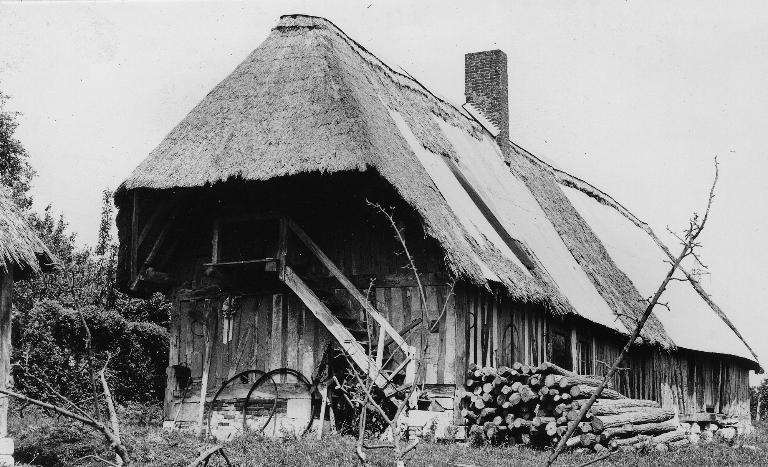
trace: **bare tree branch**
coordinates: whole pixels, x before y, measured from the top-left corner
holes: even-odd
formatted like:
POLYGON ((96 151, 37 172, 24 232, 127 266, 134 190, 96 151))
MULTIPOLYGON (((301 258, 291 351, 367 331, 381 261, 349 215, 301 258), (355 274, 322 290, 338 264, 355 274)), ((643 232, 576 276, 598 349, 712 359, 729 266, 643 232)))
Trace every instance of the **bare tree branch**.
POLYGON ((91 377, 92 388, 94 407, 94 412, 97 420, 101 420, 101 414, 98 399, 98 387, 96 375, 94 368, 94 354, 92 346, 92 335, 80 306, 80 298, 76 290, 75 284, 76 284, 74 271, 70 271, 71 280, 67 282, 69 286, 69 291, 72 297, 73 305, 80 319, 86 334, 85 339, 85 346, 88 353, 89 365, 89 369, 91 377))
POLYGON ((0 393, 9 396, 27 403, 47 409, 64 416, 81 422, 101 432, 111 447, 120 458, 124 467, 130 467, 132 463, 125 447, 105 425, 89 416, 85 417, 63 408, 35 399, 26 396, 6 389, 0 388, 0 393))
POLYGON ((582 405, 576 420, 570 423, 566 432, 560 440, 556 448, 547 460, 546 467, 550 467, 565 447, 566 443, 604 389, 618 370, 620 365, 634 343, 670 281, 683 260, 698 246, 697 240, 706 225, 715 193, 715 189, 719 176, 718 162, 715 157, 715 176, 710 191, 706 209, 703 217, 699 220, 699 215, 695 212, 689 221, 689 225, 684 233, 681 252, 673 262, 670 269, 646 308, 632 334, 611 368, 605 376, 586 404, 582 405))
MULTIPOLYGON (((99 374, 104 394, 106 401, 113 435, 117 443, 121 443, 119 422, 110 389, 105 376, 105 371, 112 356, 111 353, 107 353, 107 358, 99 374)), ((118 458, 118 465, 122 464, 118 458)))

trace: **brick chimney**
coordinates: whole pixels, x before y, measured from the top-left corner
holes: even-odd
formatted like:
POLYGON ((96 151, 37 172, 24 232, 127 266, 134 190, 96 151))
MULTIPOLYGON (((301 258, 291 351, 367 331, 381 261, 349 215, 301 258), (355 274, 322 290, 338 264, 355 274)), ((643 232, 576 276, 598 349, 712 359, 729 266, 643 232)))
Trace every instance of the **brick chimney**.
POLYGON ((497 142, 505 156, 505 160, 509 158, 509 117, 508 94, 507 57, 502 50, 492 50, 465 54, 465 96, 466 102, 478 110, 498 128, 497 142))

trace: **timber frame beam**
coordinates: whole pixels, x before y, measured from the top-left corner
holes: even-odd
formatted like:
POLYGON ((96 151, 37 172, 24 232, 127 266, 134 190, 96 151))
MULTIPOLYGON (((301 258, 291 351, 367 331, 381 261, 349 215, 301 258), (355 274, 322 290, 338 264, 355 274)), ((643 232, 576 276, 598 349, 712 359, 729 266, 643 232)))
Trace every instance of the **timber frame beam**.
MULTIPOLYGON (((6 389, 7 383, 10 379, 10 372, 12 309, 12 300, 14 276, 14 269, 13 264, 9 260, 7 271, 0 270, 0 388, 6 389)), ((0 438, 6 438, 8 435, 8 426, 7 419, 9 404, 8 396, 3 395, 0 399, 0 438)))
POLYGON ((392 326, 387 319, 383 317, 342 272, 318 246, 296 223, 289 219, 285 219, 287 225, 307 247, 321 262, 329 271, 348 291, 352 296, 381 327, 391 336, 395 343, 404 350, 411 348, 392 326))
MULTIPOLYGON (((133 207, 131 227, 131 282, 130 289, 136 292, 141 282, 148 282, 163 285, 169 285, 175 283, 175 279, 170 275, 156 269, 156 261, 170 232, 175 225, 179 210, 178 209, 187 197, 183 195, 163 204, 155 210, 142 228, 140 221, 141 209, 140 203, 141 199, 139 190, 134 190, 133 197, 133 207), (165 220, 146 258, 141 262, 139 256, 139 250, 151 231, 155 229, 163 220, 165 220)), ((173 241, 168 251, 175 249, 177 243, 173 241)))

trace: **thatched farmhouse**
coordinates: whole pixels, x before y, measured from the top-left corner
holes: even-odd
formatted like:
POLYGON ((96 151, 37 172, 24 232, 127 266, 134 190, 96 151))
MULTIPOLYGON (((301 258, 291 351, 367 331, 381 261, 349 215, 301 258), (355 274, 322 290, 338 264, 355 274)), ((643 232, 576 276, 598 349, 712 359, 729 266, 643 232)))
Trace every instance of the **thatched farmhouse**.
MULTIPOLYGON (((7 189, 0 187, 0 388, 7 388, 10 378, 12 301, 14 282, 49 269, 54 265, 53 256, 28 224, 14 203, 7 189)), ((13 465, 13 441, 8 436, 7 414, 8 410, 8 398, 3 395, 0 399, 0 465, 13 465)))
MULTIPOLYGON (((330 22, 317 16, 284 15, 267 39, 185 117, 117 190, 120 282, 125 289, 139 296, 162 290, 174 299, 165 419, 175 427, 202 421, 201 395, 206 398, 215 430, 237 429, 239 410, 256 419, 270 417, 273 430, 304 425, 318 396, 308 382, 340 379, 340 348, 358 368, 372 373, 384 394, 397 394, 424 371, 423 407, 443 412, 456 426, 464 423, 454 405, 455 390, 463 386, 468 364, 501 365, 550 361, 583 374, 601 374, 612 363, 667 269, 667 249, 644 223, 600 190, 538 159, 509 140, 506 57, 501 50, 466 54, 466 104, 458 107, 441 99, 411 77, 388 66, 330 22), (373 204, 392 214, 420 274, 426 305, 390 221, 373 204), (281 369, 273 379, 253 386, 264 372, 281 369), (276 390, 282 395, 279 403, 263 402, 276 390), (365 323, 374 325, 370 340, 365 323)), ((670 309, 657 309, 613 386, 630 397, 654 399, 689 415, 705 412, 749 417, 748 373, 760 368, 755 354, 705 292, 687 282, 673 282, 665 296, 670 309)))

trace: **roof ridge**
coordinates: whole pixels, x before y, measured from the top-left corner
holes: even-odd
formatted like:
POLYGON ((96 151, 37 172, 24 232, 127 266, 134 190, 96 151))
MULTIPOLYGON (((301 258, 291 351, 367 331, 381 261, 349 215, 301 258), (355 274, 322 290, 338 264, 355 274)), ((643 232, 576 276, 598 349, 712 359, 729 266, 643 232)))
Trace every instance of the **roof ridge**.
MULTIPOLYGON (((282 25, 283 21, 289 19, 297 19, 304 18, 314 20, 319 20, 328 24, 331 30, 337 34, 351 46, 358 53, 362 52, 362 58, 372 64, 378 65, 389 74, 394 75, 409 84, 411 89, 422 94, 426 97, 435 99, 439 103, 448 107, 457 114, 462 116, 469 123, 477 126, 484 131, 488 131, 488 129, 481 125, 471 116, 462 111, 462 108, 436 94, 409 73, 396 70, 346 33, 339 27, 329 19, 323 17, 299 13, 280 15, 280 22, 272 30, 293 27, 308 27, 310 26, 290 25, 282 25), (369 61, 368 56, 373 59, 369 61)), ((397 81, 393 79, 398 84, 405 84, 397 81)))

